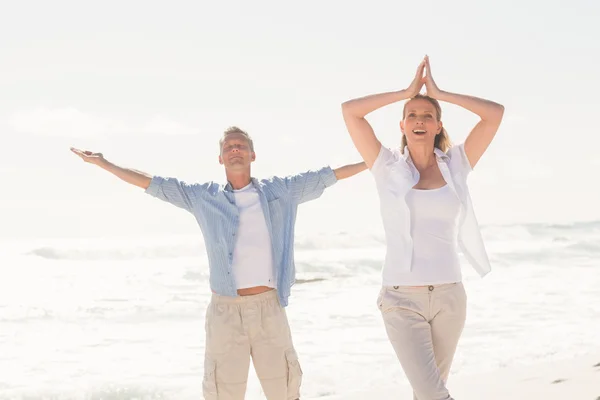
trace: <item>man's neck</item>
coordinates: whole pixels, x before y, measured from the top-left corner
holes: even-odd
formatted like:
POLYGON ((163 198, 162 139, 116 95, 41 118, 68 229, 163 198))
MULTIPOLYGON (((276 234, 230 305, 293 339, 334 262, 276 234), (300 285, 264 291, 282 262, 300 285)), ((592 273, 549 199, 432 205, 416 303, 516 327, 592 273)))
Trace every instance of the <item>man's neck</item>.
POLYGON ((228 181, 234 190, 238 190, 243 188, 250 184, 251 180, 251 174, 249 169, 247 171, 231 173, 226 171, 227 182, 228 181))

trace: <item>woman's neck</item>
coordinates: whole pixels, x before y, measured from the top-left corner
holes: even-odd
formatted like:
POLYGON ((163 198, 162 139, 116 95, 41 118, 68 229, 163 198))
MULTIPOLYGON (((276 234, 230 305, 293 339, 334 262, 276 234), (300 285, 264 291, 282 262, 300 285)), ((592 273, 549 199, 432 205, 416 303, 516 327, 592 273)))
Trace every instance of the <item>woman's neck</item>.
POLYGON ((434 152, 434 149, 428 146, 418 146, 410 147, 406 146, 409 152, 413 163, 419 171, 427 169, 434 165, 436 162, 436 156, 434 152))

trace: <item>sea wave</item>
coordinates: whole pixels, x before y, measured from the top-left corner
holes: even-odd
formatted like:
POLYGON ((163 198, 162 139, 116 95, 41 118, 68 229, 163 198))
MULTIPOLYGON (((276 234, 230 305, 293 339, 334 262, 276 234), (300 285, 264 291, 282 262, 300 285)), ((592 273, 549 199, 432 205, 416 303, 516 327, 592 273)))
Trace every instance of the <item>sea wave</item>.
POLYGON ((146 259, 165 259, 187 257, 199 257, 203 255, 203 249, 198 246, 174 245, 164 246, 158 245, 146 247, 127 246, 126 243, 123 247, 113 248, 76 248, 54 247, 43 247, 35 248, 25 253, 25 255, 35 256, 51 260, 123 260, 146 259))
MULTIPOLYGON (((48 260, 116 260, 190 258, 205 257, 204 242, 201 235, 180 237, 174 236, 149 239, 137 238, 133 240, 124 239, 88 240, 61 240, 45 243, 38 242, 22 251, 21 255, 37 257, 48 260)), ((522 254, 535 254, 552 249, 563 248, 581 252, 588 251, 596 254, 600 249, 593 243, 600 242, 600 221, 591 221, 566 224, 525 224, 503 225, 486 225, 481 228, 487 246, 492 252, 522 254)), ((385 237, 382 231, 364 232, 340 232, 320 232, 297 234, 295 240, 295 248, 296 252, 360 249, 385 249, 385 237)))
POLYGON ((43 390, 22 392, 8 395, 0 394, 0 400, 130 400, 134 399, 139 400, 172 400, 174 394, 169 395, 164 390, 158 389, 145 389, 141 387, 118 385, 106 385, 106 388, 100 388, 86 392, 62 392, 54 390, 43 390))

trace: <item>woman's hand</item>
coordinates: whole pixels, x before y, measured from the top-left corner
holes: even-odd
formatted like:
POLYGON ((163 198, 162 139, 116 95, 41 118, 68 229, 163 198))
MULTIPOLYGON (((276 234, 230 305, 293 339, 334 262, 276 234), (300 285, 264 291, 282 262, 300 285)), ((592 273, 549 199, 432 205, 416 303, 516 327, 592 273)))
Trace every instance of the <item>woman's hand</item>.
POLYGON ((424 78, 424 82, 426 89, 426 95, 435 99, 439 99, 441 91, 438 87, 433 78, 431 72, 429 57, 426 55, 424 61, 426 69, 426 73, 424 78))
POLYGON ((419 65, 415 76, 409 87, 406 88, 405 91, 409 98, 411 98, 419 94, 421 89, 425 83, 424 72, 425 67, 426 63, 426 59, 424 59, 419 65))

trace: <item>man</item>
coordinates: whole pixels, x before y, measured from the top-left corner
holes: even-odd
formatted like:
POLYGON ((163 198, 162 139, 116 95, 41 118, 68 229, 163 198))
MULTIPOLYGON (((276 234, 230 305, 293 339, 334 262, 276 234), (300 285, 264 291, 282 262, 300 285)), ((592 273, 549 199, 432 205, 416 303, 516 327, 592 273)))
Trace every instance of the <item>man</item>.
POLYGON ((324 190, 338 180, 350 177, 366 169, 365 162, 344 166, 334 170, 328 167, 287 177, 258 180, 251 177, 251 164, 255 159, 254 145, 250 136, 240 128, 232 127, 225 131, 220 141, 219 163, 225 167, 226 185, 210 182, 202 184, 188 184, 173 178, 153 177, 145 173, 117 166, 109 162, 99 153, 70 149, 85 161, 99 166, 127 182, 145 189, 146 193, 186 210, 194 215, 203 233, 209 262, 212 297, 206 313, 206 344, 203 389, 205 400, 244 400, 251 356, 265 394, 268 400, 291 400, 299 398, 302 373, 293 343, 285 310, 295 278, 293 254, 294 225, 299 204, 320 197, 324 190))

